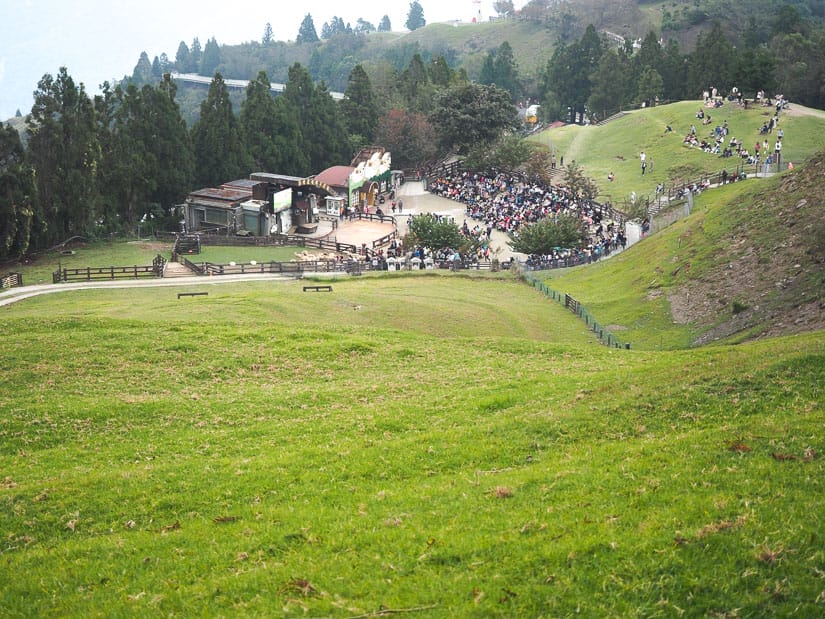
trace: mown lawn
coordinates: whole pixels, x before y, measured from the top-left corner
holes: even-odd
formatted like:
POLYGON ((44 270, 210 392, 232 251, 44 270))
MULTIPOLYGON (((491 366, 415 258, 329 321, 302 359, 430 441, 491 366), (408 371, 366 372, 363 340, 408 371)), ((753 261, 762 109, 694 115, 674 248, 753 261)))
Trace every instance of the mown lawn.
POLYGON ((825 333, 694 351, 648 352, 613 350, 600 346, 571 314, 521 283, 457 277, 394 277, 336 281, 333 294, 301 293, 300 282, 211 285, 208 297, 177 300, 174 289, 73 292, 39 297, 0 309, 0 327, 8 336, 0 350, 3 379, 0 401, 0 523, 3 534, 0 609, 2 616, 236 615, 374 617, 393 612, 417 617, 482 616, 816 615, 824 603, 822 386, 825 382, 825 333))

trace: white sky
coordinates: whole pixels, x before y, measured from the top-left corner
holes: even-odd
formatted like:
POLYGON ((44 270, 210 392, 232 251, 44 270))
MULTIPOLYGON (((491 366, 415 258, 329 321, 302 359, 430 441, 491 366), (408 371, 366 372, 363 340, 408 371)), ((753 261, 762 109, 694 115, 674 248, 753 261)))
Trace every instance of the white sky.
MULTIPOLYGON (((151 59, 164 52, 173 60, 181 40, 189 44, 198 36, 202 46, 213 36, 222 45, 261 39, 266 23, 271 23, 275 40, 294 40, 304 16, 310 13, 319 34, 323 25, 337 15, 354 26, 359 17, 377 26, 384 14, 389 16, 394 31, 403 31, 410 5, 410 0, 363 0, 359 2, 344 2, 333 0, 276 1, 155 0, 0 0, 0 121, 9 118, 19 109, 25 115, 32 107, 32 94, 44 73, 54 74, 64 65, 76 82, 83 82, 89 95, 97 93, 102 82, 130 75, 143 50, 151 59)), ((481 12, 482 20, 493 14, 493 0, 419 0, 427 23, 457 20, 469 22, 481 12)), ((513 3, 519 9, 527 0, 513 3)))

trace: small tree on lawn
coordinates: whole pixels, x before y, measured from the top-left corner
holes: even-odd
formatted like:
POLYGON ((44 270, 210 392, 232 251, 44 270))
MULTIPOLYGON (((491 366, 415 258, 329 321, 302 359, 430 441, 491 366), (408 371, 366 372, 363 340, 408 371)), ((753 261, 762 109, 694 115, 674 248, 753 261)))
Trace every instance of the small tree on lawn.
POLYGON ((419 245, 432 250, 439 250, 445 248, 459 249, 468 241, 461 233, 459 227, 455 223, 437 219, 430 214, 420 214, 410 218, 408 225, 409 231, 407 242, 408 246, 414 246, 419 245))
POLYGON ((517 252, 528 254, 546 255, 558 248, 578 248, 587 240, 587 233, 583 221, 576 215, 563 213, 527 226, 520 228, 518 236, 509 242, 511 249, 517 252))

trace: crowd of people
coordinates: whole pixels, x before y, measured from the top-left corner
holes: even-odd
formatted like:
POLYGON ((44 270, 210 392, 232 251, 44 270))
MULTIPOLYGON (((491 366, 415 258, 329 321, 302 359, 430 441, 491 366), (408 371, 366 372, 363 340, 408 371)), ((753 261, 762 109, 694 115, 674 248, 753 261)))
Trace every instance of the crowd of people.
MULTIPOLYGON (((689 131, 683 140, 684 144, 724 158, 736 158, 744 163, 758 166, 764 163, 766 172, 774 164, 781 164, 782 141, 784 134, 783 130, 778 128, 780 112, 787 108, 788 102, 781 93, 775 96, 775 105, 763 91, 758 91, 753 102, 764 107, 775 107, 775 112, 769 120, 764 121, 759 130, 760 136, 765 136, 763 140, 756 139, 753 151, 749 150, 742 140, 734 136, 728 137, 730 131, 726 119, 721 125, 717 125, 706 137, 698 137, 695 124, 691 124, 689 131), (766 136, 774 133, 776 129, 776 139, 771 150, 766 136)), ((710 124, 711 117, 704 108, 718 109, 724 105, 724 99, 718 96, 717 90, 714 88, 704 92, 704 107, 697 112, 696 119, 701 120, 703 126, 710 124)), ((741 91, 734 87, 727 99, 747 108, 748 100, 743 98, 741 91)))
POLYGON ((461 172, 438 177, 429 189, 432 193, 463 203, 468 217, 476 223, 471 227, 466 220, 461 228, 463 234, 477 240, 481 248, 489 248, 489 241, 494 229, 516 237, 524 226, 564 213, 573 214, 581 218, 588 230, 588 239, 582 248, 558 248, 545 256, 532 256, 532 261, 569 259, 574 253, 589 263, 627 244, 623 230, 613 219, 612 210, 595 202, 575 196, 565 188, 529 179, 523 176, 501 173, 489 176, 470 172, 461 172))

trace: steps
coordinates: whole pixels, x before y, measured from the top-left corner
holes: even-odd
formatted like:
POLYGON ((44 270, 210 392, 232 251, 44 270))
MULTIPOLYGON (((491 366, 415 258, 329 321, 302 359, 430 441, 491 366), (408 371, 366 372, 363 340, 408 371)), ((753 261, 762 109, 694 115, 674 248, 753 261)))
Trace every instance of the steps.
POLYGON ((194 272, 184 265, 178 262, 174 262, 168 261, 164 271, 164 278, 190 277, 196 275, 194 272))
POLYGON ((596 126, 602 126, 608 123, 618 119, 628 114, 628 112, 624 111, 620 111, 597 123, 596 126))

